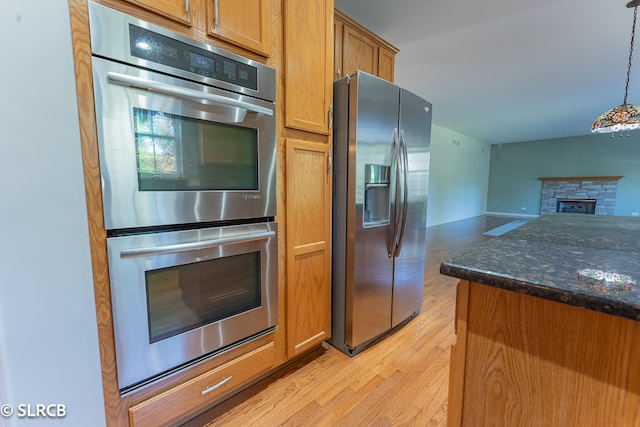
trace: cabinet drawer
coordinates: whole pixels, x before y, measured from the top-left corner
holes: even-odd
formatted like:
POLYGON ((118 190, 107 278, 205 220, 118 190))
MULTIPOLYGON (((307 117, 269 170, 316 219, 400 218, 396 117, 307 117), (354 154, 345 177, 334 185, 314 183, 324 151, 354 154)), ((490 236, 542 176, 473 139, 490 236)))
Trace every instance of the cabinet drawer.
POLYGON ((221 366, 166 391, 134 406, 129 409, 130 426, 164 426, 183 418, 232 391, 275 366, 275 343, 270 342, 221 366))

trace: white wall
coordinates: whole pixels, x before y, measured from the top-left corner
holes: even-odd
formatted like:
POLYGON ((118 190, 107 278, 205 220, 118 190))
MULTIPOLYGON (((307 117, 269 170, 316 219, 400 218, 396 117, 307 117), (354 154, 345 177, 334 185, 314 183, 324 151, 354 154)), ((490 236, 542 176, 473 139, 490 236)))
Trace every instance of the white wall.
POLYGON ((431 135, 431 153, 429 187, 427 213, 427 227, 484 214, 486 213, 491 145, 436 125, 433 125, 431 135))
POLYGON ((0 426, 40 425, 99 426, 105 424, 99 353, 84 190, 69 18, 68 0, 4 2, 0 19, 0 50, 2 57, 0 72, 0 391, 0 411, 14 409, 13 416, 0 416, 0 426), (56 407, 49 408, 49 415, 67 413, 61 425, 45 417, 19 416, 19 404, 34 405, 64 404, 64 411, 56 407))

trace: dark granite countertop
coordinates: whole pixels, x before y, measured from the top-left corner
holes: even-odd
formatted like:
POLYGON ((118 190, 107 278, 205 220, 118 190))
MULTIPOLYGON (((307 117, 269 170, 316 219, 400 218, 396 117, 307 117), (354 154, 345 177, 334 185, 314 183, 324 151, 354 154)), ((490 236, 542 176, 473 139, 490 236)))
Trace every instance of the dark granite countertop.
POLYGON ((640 218, 632 217, 574 214, 561 213, 544 215, 504 234, 454 256, 441 264, 440 270, 442 274, 606 313, 640 321, 640 218))

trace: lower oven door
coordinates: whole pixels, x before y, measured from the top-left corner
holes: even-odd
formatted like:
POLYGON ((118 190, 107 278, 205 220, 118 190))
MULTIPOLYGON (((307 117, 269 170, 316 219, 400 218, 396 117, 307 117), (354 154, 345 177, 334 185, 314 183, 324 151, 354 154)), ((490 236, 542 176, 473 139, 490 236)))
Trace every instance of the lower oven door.
POLYGON ((275 326, 277 322, 278 297, 277 284, 277 222, 120 236, 107 238, 119 389, 124 393, 228 346, 247 340, 275 326))

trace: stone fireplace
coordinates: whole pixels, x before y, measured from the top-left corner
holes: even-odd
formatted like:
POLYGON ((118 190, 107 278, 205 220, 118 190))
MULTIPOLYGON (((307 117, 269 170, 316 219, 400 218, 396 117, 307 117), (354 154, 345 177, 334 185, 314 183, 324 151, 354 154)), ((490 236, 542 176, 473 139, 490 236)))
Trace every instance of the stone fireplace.
POLYGON ((599 215, 614 215, 617 189, 617 182, 623 176, 607 176, 605 177, 569 177, 539 178, 543 183, 542 188, 540 214, 559 212, 584 213, 593 213, 599 215))

